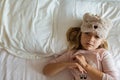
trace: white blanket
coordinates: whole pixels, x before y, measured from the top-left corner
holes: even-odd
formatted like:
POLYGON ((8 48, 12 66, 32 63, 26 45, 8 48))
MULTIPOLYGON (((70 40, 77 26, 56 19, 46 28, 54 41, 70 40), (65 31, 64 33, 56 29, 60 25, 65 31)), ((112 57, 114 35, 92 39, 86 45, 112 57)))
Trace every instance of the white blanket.
POLYGON ((42 73, 42 68, 49 59, 49 56, 59 54, 59 53, 67 48, 66 35, 66 31, 67 31, 69 27, 74 27, 79 26, 81 20, 84 13, 89 12, 95 14, 101 15, 103 17, 110 18, 113 22, 113 27, 107 39, 109 44, 109 49, 112 53, 116 65, 115 65, 118 69, 119 73, 120 71, 120 64, 119 66, 120 58, 120 34, 119 36, 120 30, 120 1, 118 0, 66 0, 0 0, 0 48, 4 48, 0 54, 0 80, 53 80, 69 80, 68 73, 66 75, 66 72, 61 73, 55 77, 51 78, 46 78, 42 73), (67 77, 65 78, 67 79, 62 78, 61 76, 67 77))

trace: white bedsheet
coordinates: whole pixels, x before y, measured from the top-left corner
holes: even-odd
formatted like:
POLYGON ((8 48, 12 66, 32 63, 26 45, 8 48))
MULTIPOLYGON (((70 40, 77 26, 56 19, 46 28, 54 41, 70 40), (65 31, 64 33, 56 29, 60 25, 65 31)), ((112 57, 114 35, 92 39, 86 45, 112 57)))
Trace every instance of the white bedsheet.
MULTIPOLYGON (((115 63, 119 73, 120 74, 120 64, 119 66, 120 58, 120 5, 120 0, 67 0, 11 0, 0 0, 0 48, 2 48, 2 50, 0 53, 0 80, 70 80, 69 74, 65 71, 59 74, 54 77, 49 78, 47 77, 42 74, 42 68, 51 57, 48 56, 60 54, 58 52, 62 51, 67 48, 67 45, 66 38, 65 34, 69 27, 75 27, 80 25, 80 22, 84 13, 88 12, 100 15, 104 17, 110 18, 113 22, 113 27, 107 39, 108 39, 109 45, 109 49, 111 52, 115 61, 115 63)), ((119 76, 120 79, 120 75, 119 76)))
POLYGON ((62 72, 59 74, 53 77, 47 77, 43 75, 42 70, 44 66, 51 58, 49 58, 35 59, 36 60, 32 59, 32 60, 20 58, 19 57, 15 57, 14 55, 9 54, 6 50, 2 49, 0 52, 0 80, 70 80, 69 73, 66 71, 62 72), (59 77, 62 76, 61 78, 59 77))

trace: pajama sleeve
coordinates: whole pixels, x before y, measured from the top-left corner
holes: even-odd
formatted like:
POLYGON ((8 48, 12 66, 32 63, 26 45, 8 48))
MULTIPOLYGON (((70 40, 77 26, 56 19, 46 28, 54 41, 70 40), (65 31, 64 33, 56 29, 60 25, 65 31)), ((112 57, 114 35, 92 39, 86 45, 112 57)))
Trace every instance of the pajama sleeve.
POLYGON ((62 62, 66 62, 70 61, 70 54, 72 54, 76 51, 67 51, 67 50, 63 52, 62 51, 61 55, 53 57, 55 58, 51 60, 50 63, 62 62))
POLYGON ((112 57, 110 53, 107 51, 105 51, 103 55, 102 64, 103 73, 103 77, 102 80, 118 80, 117 77, 118 76, 117 69, 114 62, 112 57))

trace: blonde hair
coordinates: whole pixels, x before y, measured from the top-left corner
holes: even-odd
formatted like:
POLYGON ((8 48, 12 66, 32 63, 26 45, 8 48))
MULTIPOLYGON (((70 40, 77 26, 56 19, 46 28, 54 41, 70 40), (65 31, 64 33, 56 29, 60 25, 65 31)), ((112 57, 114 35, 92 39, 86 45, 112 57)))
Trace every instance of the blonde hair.
MULTIPOLYGON (((82 46, 80 42, 81 34, 81 32, 80 27, 70 27, 67 32, 66 34, 68 43, 68 49, 73 50, 71 49, 79 50, 77 49, 82 49, 82 46)), ((102 41, 104 42, 97 48, 103 48, 108 49, 108 44, 106 40, 102 41)))

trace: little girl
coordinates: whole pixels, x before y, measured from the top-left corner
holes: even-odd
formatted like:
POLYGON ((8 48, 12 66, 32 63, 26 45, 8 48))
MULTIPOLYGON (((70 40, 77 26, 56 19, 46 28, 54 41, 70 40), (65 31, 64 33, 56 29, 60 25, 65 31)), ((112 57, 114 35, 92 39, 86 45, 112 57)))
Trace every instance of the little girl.
POLYGON ((117 75, 116 68, 115 68, 113 60, 110 53, 107 50, 107 44, 105 40, 107 36, 110 29, 111 29, 111 25, 109 20, 103 19, 99 16, 87 13, 85 15, 84 13, 82 24, 80 28, 78 27, 70 28, 67 33, 67 38, 69 45, 69 46, 68 50, 64 52, 61 56, 59 56, 51 61, 44 67, 43 72, 46 75, 51 76, 56 74, 66 69, 69 69, 72 75, 73 75, 73 79, 71 80, 117 80, 117 75))

